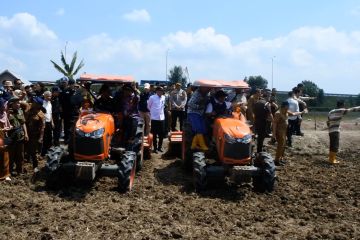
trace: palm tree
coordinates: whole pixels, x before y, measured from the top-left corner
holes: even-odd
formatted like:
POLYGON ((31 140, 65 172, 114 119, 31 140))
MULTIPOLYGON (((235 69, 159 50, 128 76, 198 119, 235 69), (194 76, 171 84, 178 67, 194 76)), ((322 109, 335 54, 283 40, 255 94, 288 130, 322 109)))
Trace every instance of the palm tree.
POLYGON ((72 79, 74 75, 76 75, 80 69, 84 66, 84 62, 82 59, 81 61, 77 67, 75 69, 75 66, 77 58, 77 52, 74 53, 70 64, 67 63, 65 57, 63 53, 63 51, 61 51, 61 60, 63 67, 62 67, 58 64, 52 60, 50 60, 53 65, 55 68, 57 70, 65 76, 72 79))

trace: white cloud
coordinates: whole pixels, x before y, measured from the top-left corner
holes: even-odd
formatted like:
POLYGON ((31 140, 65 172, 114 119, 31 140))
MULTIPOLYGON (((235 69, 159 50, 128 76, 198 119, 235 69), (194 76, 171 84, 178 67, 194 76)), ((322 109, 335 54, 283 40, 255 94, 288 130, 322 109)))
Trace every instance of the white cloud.
POLYGON ((65 9, 63 8, 59 8, 56 12, 55 14, 58 16, 63 16, 65 13, 65 9))
POLYGON ((360 6, 358 6, 354 7, 354 8, 350 10, 350 14, 354 16, 360 16, 360 6))
POLYGON ((28 13, 19 13, 10 18, 0 16, 0 39, 2 39, 3 43, 11 44, 15 47, 19 49, 25 49, 27 50, 36 47, 43 47, 43 45, 48 43, 51 41, 57 40, 57 35, 44 24, 40 22, 32 15, 28 13))
MULTIPOLYGON (((360 83, 358 79, 360 63, 358 57, 360 50, 360 31, 344 32, 331 27, 301 27, 281 36, 270 38, 256 37, 240 42, 232 42, 231 37, 218 32, 213 27, 206 27, 193 32, 177 31, 161 37, 155 42, 144 41, 139 39, 115 38, 106 33, 97 34, 78 41, 69 41, 68 48, 68 54, 78 50, 79 59, 84 57, 85 65, 83 71, 98 73, 121 74, 132 74, 138 79, 165 79, 165 57, 167 48, 171 49, 168 55, 168 68, 178 65, 187 66, 192 80, 199 78, 210 78, 239 79, 251 75, 261 75, 270 80, 271 76, 271 57, 276 56, 274 63, 274 86, 281 90, 287 90, 297 83, 305 79, 309 79, 315 82, 327 92, 357 93, 360 88, 360 83), (342 79, 342 84, 337 83, 342 79)), ((60 51, 64 46, 64 42, 59 39, 55 33, 44 24, 28 13, 20 13, 10 17, 0 17, 0 67, 9 68, 29 79, 49 80, 59 78, 59 74, 54 70, 49 61, 51 59, 58 60, 60 51)))
POLYGON ((312 65, 314 58, 309 52, 303 49, 294 49, 291 54, 292 60, 294 64, 300 67, 312 65))
POLYGON ((151 21, 151 17, 147 10, 143 9, 137 10, 136 9, 132 11, 123 15, 123 18, 128 21, 135 22, 149 22, 151 21))

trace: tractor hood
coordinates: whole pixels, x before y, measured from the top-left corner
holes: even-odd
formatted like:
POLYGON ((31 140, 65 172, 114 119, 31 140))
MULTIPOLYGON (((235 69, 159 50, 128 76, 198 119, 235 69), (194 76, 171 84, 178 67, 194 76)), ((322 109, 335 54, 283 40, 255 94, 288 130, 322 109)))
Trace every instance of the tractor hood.
POLYGON ((105 132, 113 132, 114 130, 114 122, 113 118, 110 114, 100 113, 97 113, 93 114, 88 114, 80 117, 76 124, 76 129, 80 130, 85 133, 91 133, 97 130, 101 129, 108 130, 105 132))
POLYGON ((232 118, 219 118, 215 120, 214 129, 214 134, 218 136, 218 138, 222 136, 218 134, 227 134, 227 135, 237 139, 242 138, 252 133, 248 125, 242 121, 238 119, 232 118))

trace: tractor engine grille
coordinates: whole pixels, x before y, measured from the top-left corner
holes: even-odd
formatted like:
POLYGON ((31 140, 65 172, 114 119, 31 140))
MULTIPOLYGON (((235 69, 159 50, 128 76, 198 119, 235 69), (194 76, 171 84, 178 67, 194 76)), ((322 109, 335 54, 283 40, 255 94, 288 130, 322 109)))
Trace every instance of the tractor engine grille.
POLYGON ((251 155, 251 144, 249 143, 239 143, 239 142, 231 144, 226 142, 224 144, 224 157, 234 159, 239 159, 239 160, 250 157, 251 155))
POLYGON ((75 138, 74 145, 75 143, 74 149, 75 153, 83 155, 87 155, 89 156, 94 155, 98 155, 104 153, 104 147, 103 138, 95 138, 76 136, 75 138))

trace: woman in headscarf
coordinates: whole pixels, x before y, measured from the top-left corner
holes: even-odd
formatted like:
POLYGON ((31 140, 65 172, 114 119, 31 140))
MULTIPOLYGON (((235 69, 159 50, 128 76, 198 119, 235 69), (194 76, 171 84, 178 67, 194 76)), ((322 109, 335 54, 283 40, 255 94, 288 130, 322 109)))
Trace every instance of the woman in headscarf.
POLYGON ((7 114, 5 110, 5 102, 6 101, 1 98, 0 99, 0 180, 5 180, 10 181, 10 169, 9 165, 10 163, 9 158, 9 154, 7 148, 5 139, 7 139, 7 132, 11 127, 7 114))

